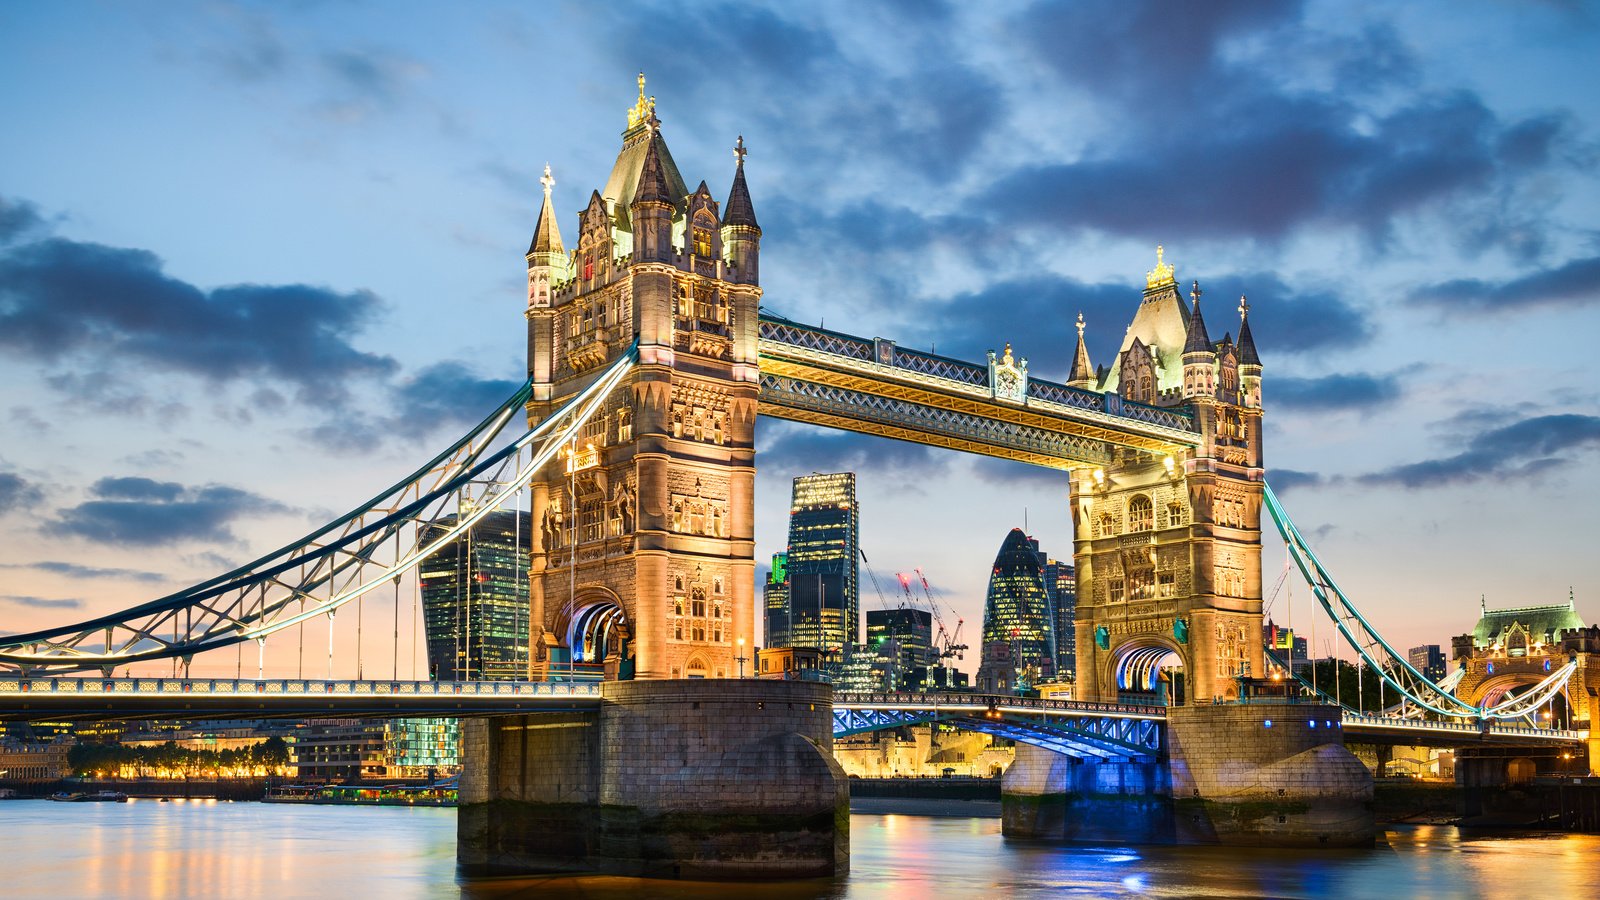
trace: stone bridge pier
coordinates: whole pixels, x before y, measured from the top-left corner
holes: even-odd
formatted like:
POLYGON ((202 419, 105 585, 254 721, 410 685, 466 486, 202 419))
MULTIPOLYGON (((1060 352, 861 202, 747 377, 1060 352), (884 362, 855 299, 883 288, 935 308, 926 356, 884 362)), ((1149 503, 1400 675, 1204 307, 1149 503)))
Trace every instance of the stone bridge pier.
POLYGON ((580 872, 691 879, 751 879, 827 877, 848 869, 849 786, 832 753, 832 691, 826 684, 742 679, 605 682, 598 713, 533 714, 465 720, 458 828, 458 865, 466 875, 580 872))
POLYGON ((1281 703, 1169 707, 1166 759, 1144 763, 1084 760, 1021 744, 1002 784, 1002 832, 1009 837, 1075 841, 1150 843, 1209 843, 1293 847, 1369 847, 1374 840, 1373 781, 1366 767, 1344 745, 1339 710, 1334 706, 1281 703))

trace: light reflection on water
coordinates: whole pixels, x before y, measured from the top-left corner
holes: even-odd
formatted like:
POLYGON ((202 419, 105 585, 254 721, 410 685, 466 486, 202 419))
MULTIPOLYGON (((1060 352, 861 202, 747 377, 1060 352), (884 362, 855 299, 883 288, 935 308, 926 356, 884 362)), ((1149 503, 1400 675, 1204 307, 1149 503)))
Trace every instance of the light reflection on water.
POLYGON ((835 881, 719 885, 594 877, 546 877, 457 882, 454 869, 455 812, 447 809, 372 808, 142 800, 123 804, 58 804, 41 801, 0 801, 0 896, 25 898, 200 897, 464 898, 468 900, 516 900, 576 895, 588 898, 847 898, 1011 896, 1134 897, 1433 898, 1561 895, 1571 897, 1600 896, 1600 835, 1465 834, 1453 828, 1421 826, 1392 830, 1380 848, 1369 851, 1300 852, 1207 847, 1058 847, 1001 839, 998 819, 852 815, 852 863, 849 877, 835 881))

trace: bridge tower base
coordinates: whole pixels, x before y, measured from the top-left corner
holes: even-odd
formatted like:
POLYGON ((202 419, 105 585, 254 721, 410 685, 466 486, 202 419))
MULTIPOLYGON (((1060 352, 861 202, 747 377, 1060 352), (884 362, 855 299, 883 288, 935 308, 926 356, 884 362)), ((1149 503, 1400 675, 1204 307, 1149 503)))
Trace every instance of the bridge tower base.
POLYGON ((848 783, 832 752, 831 688, 823 684, 742 679, 606 682, 600 712, 497 717, 464 721, 463 771, 458 826, 458 866, 467 876, 589 871, 634 876, 715 880, 827 877, 848 869, 848 783))
POLYGON ((1020 746, 1002 788, 1002 831, 1009 837, 1073 841, 1153 843, 1213 843, 1291 847, 1364 847, 1374 841, 1373 782, 1368 769, 1344 746, 1337 707, 1308 704, 1249 704, 1169 708, 1167 721, 1168 757, 1164 762, 1143 764, 1078 760, 1038 748, 1020 746))

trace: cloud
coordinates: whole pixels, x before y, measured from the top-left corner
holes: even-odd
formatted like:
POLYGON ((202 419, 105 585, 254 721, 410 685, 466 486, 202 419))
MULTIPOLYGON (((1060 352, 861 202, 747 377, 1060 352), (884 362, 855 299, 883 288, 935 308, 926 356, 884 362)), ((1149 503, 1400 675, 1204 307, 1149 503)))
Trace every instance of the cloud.
POLYGON ((1316 487, 1327 483, 1329 479, 1319 474, 1289 469, 1271 469, 1268 474, 1268 482, 1276 493, 1288 493, 1304 487, 1316 487))
MULTIPOLYGON (((1353 226, 1379 247, 1388 241, 1397 217, 1433 210, 1466 242, 1498 240, 1524 254, 1539 246, 1538 237, 1490 228, 1451 215, 1453 204, 1503 192, 1524 175, 1561 162, 1554 150, 1573 136, 1567 115, 1545 112, 1521 120, 1503 120, 1470 90, 1432 91, 1417 87, 1415 56, 1388 25, 1369 25, 1353 35, 1308 28, 1296 3, 1172 3, 1108 2, 1043 3, 1030 8, 1015 25, 1035 60, 1059 76, 1066 92, 1087 102, 1106 122, 1075 159, 1045 158, 995 178, 980 202, 1013 220, 1069 232, 1084 229, 1134 237, 1281 240, 1310 225, 1353 226)), ((1530 199, 1502 212, 1525 224, 1538 221, 1522 214, 1530 199)))
POLYGON ((43 229, 45 224, 36 207, 27 201, 16 200, 0 196, 0 246, 4 246, 32 233, 43 229))
POLYGON ((1554 414, 1526 418, 1512 424, 1485 430, 1467 440, 1465 450, 1450 456, 1401 465, 1361 476, 1359 480, 1366 484, 1422 488, 1467 484, 1489 479, 1529 479, 1570 466, 1578 452, 1600 449, 1600 416, 1573 414, 1554 414))
POLYGON ((1411 292, 1408 299, 1415 305, 1432 307, 1455 313, 1484 314, 1505 313, 1537 308, 1575 308, 1593 305, 1600 301, 1600 256, 1571 260, 1557 267, 1498 282, 1475 279, 1459 279, 1422 287, 1411 292))
POLYGON ((1273 378, 1269 381, 1271 405, 1275 408, 1297 411, 1322 412, 1353 410, 1369 413, 1398 399, 1401 393, 1399 376, 1395 375, 1354 374, 1336 374, 1312 378, 1284 377, 1273 378))
MULTIPOLYGON (((105 365, 118 363, 198 375, 220 382, 268 375, 326 397, 331 387, 345 379, 388 375, 397 368, 394 359, 357 350, 348 338, 374 320, 381 302, 367 291, 340 292, 310 285, 237 285, 205 290, 164 273, 161 260, 151 252, 50 237, 0 252, 0 349, 48 363, 81 356, 105 365)), ((105 372, 112 380, 121 380, 120 367, 105 372)))
POLYGON ((80 608, 84 605, 84 601, 80 599, 52 598, 18 595, 0 595, 0 601, 16 605, 43 609, 80 608))
POLYGON ((50 573, 74 579, 113 579, 155 583, 169 581, 168 577, 160 573, 132 569, 97 567, 61 561, 39 561, 30 563, 12 564, 0 564, 0 568, 13 569, 28 569, 50 573))
POLYGON ((16 473, 0 472, 0 515, 38 505, 43 502, 44 494, 40 488, 16 473))
POLYGON ((387 416, 362 416, 351 413, 304 430, 304 436, 326 449, 341 452, 370 451, 389 437, 420 438, 442 429, 459 432, 479 423, 509 398, 522 385, 520 381, 484 377, 473 374, 464 363, 447 361, 429 366, 392 386, 384 408, 394 412, 387 416))
POLYGON ((238 488, 213 484, 193 488, 144 478, 102 478, 89 489, 95 499, 58 511, 58 518, 44 524, 45 533, 56 536, 81 538, 101 543, 133 547, 155 547, 193 541, 233 543, 238 540, 228 527, 231 522, 246 516, 291 512, 288 506, 238 488))
POLYGON ((416 59, 395 52, 372 49, 355 50, 339 49, 322 54, 318 60, 319 68, 330 86, 330 97, 318 107, 322 114, 337 121, 355 122, 399 107, 411 91, 413 84, 430 74, 428 67, 416 59))

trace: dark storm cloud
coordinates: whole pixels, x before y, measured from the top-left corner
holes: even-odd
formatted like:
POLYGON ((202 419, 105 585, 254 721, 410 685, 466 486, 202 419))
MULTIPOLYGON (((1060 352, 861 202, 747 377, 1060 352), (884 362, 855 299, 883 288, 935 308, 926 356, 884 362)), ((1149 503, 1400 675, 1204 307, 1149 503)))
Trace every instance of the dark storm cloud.
POLYGON ((113 579, 146 582, 166 582, 167 577, 159 573, 131 569, 96 567, 61 561, 40 561, 31 563, 15 564, 0 564, 0 568, 11 569, 27 569, 49 573, 75 579, 113 579))
POLYGON ((0 472, 0 515, 38 505, 43 499, 43 492, 39 487, 16 473, 0 472))
POLYGON ((1579 452, 1600 449, 1600 417, 1575 414, 1554 414, 1527 418, 1509 425, 1488 429, 1466 440, 1466 449, 1453 455, 1398 466, 1359 477, 1363 483, 1418 488, 1436 487, 1470 483, 1486 479, 1529 478, 1570 466, 1579 452))
MULTIPOLYGON (((1076 161, 1043 161, 996 179, 983 203, 1021 221, 1065 230, 1090 229, 1131 236, 1229 237, 1279 240, 1312 223, 1354 226, 1381 246, 1398 216, 1465 201, 1547 164, 1571 129, 1564 114, 1543 113, 1524 120, 1504 121, 1470 91, 1431 93, 1414 89, 1416 66, 1410 52, 1390 28, 1373 26, 1354 36, 1319 35, 1304 27, 1297 5, 1281 3, 1070 3, 1033 7, 1021 21, 1036 57, 1096 103, 1113 126, 1076 161), (1327 69, 1320 83, 1288 86, 1285 76, 1327 69)), ((1539 247, 1539 239, 1466 223, 1458 227, 1462 241, 1501 240, 1522 254, 1539 247)))
POLYGON ((94 484, 89 491, 96 498, 59 511, 58 518, 45 524, 44 531, 53 536, 81 538, 101 543, 123 546, 152 547, 191 541, 231 543, 236 540, 228 524, 244 516, 290 512, 289 508, 265 497, 233 487, 213 484, 196 487, 186 487, 137 478, 104 478, 94 484))
POLYGON ((1400 378, 1395 375, 1373 375, 1361 373, 1348 373, 1309 378, 1277 377, 1270 380, 1270 399, 1272 408, 1319 413, 1352 410, 1368 413, 1389 404, 1400 397, 1400 378))
POLYGON ((0 595, 0 601, 14 605, 45 609, 80 608, 84 605, 84 601, 80 599, 56 598, 43 598, 34 596, 16 595, 0 595))
POLYGON ((949 464, 948 453, 923 445, 885 438, 763 419, 758 421, 757 464, 759 469, 777 477, 787 478, 819 472, 866 471, 916 478, 943 471, 949 464))
POLYGON ((165 369, 220 381, 265 375, 326 395, 327 386, 351 377, 387 375, 397 367, 393 359, 356 350, 348 338, 374 319, 380 304, 376 296, 364 291, 344 293, 308 285, 236 285, 207 291, 166 274, 158 257, 147 251, 51 238, 10 248, 0 254, 0 349, 46 362, 75 357, 165 369))
POLYGON ((1410 302, 1452 312, 1483 313, 1508 312, 1537 307, 1553 308, 1586 306, 1600 301, 1600 256, 1570 260, 1561 266, 1498 282, 1475 279, 1458 279, 1417 289, 1410 294, 1410 302))
POLYGON ((1000 84, 962 57, 962 34, 946 26, 950 6, 904 3, 892 6, 856 5, 840 10, 805 5, 773 8, 741 3, 714 3, 694 6, 617 7, 607 44, 618 62, 628 67, 649 59, 651 85, 659 85, 664 119, 676 108, 738 109, 740 122, 760 121, 768 130, 786 135, 787 145, 779 149, 787 167, 819 174, 835 169, 845 155, 853 167, 889 167, 895 178, 923 183, 950 178, 971 160, 987 134, 1003 120, 1008 103, 1000 84), (848 54, 836 37, 843 29, 893 32, 898 40, 864 56, 848 54), (661 47, 695 47, 694 53, 661 53, 661 47), (711 76, 708 68, 737 75, 728 78, 711 76), (782 103, 750 101, 783 96, 782 103))

